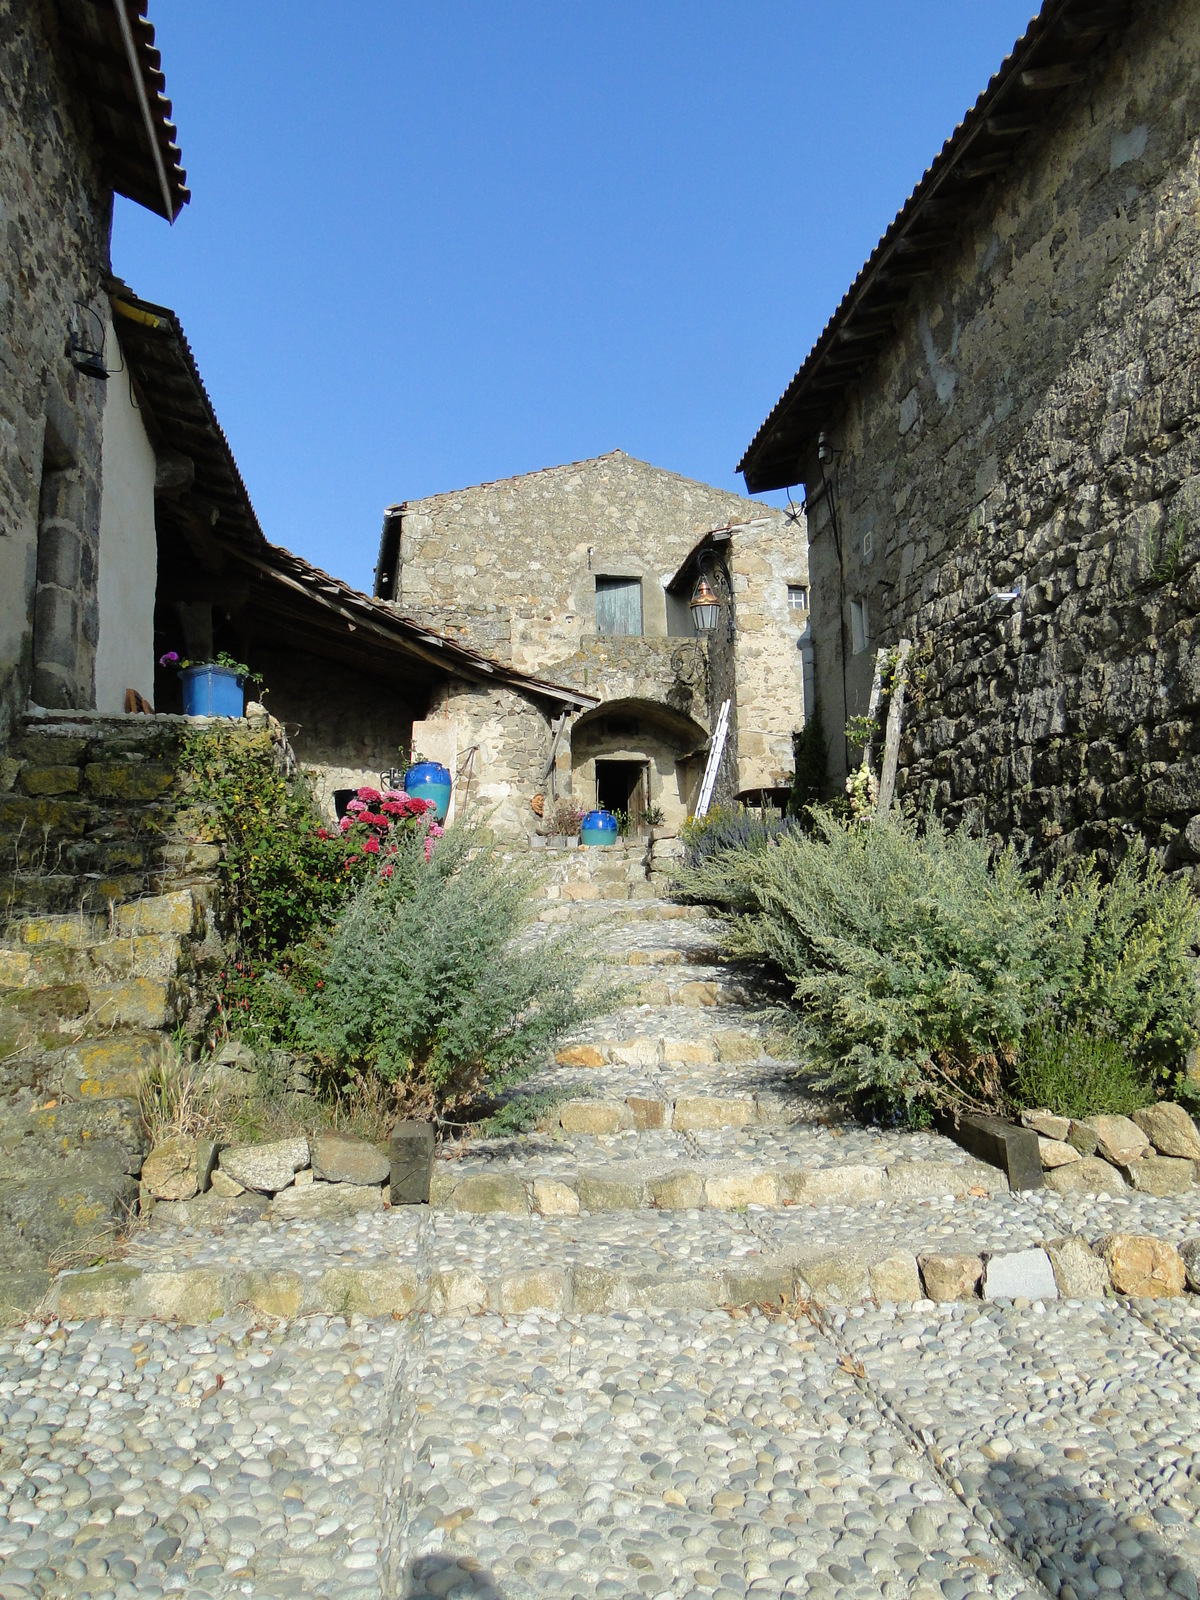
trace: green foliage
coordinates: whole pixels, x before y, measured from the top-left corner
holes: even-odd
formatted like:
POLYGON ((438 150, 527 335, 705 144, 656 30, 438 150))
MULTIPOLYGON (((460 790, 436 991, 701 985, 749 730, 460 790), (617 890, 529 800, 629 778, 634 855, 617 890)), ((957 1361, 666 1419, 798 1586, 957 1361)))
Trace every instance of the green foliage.
POLYGON ((853 745, 863 747, 876 741, 880 735, 880 728, 874 716, 860 715, 849 718, 845 725, 845 737, 853 745))
POLYGON ((1024 876, 1010 849, 995 855, 965 828, 949 834, 931 817, 924 829, 895 817, 873 823, 843 822, 818 809, 811 834, 788 833, 767 849, 724 852, 682 874, 689 893, 742 911, 730 924, 725 941, 731 955, 768 961, 787 975, 795 999, 785 1018, 795 1048, 816 1066, 824 1086, 892 1108, 918 1103, 999 1109, 1013 1096, 1015 1068, 1030 1030, 1050 1017, 1060 1026, 1118 1040, 1144 1079, 1176 1070, 1197 1035, 1195 972, 1190 952, 1200 931, 1196 902, 1184 885, 1167 882, 1155 861, 1130 857, 1105 884, 1090 861, 1037 887, 1024 876))
POLYGON ((215 832, 224 842, 222 873, 240 950, 254 962, 267 960, 303 940, 329 920, 355 884, 359 874, 341 836, 328 836, 307 784, 302 778, 288 780, 275 763, 268 734, 249 735, 233 727, 207 729, 187 735, 181 754, 181 769, 188 780, 188 800, 209 812, 215 832))
POLYGON ((374 874, 355 890, 333 929, 321 962, 321 982, 305 994, 296 994, 290 1021, 297 1042, 343 1070, 364 1070, 404 1087, 439 1111, 467 1103, 483 1085, 511 1083, 544 1058, 556 1038, 598 1007, 606 996, 585 982, 587 967, 573 942, 561 937, 538 943, 524 937, 532 918, 532 874, 501 859, 494 846, 475 831, 461 825, 446 832, 429 859, 419 836, 400 841, 388 879, 374 874))
POLYGON ((1077 1118, 1098 1114, 1128 1114, 1156 1098, 1144 1072, 1139 1070, 1115 1038, 1079 1025, 1065 1025, 1037 1020, 1026 1033, 1013 1077, 1012 1098, 1022 1107, 1045 1108, 1061 1116, 1077 1118))
POLYGON ((787 809, 788 815, 798 817, 810 806, 816 805, 820 800, 826 777, 827 755, 819 708, 814 708, 812 715, 807 717, 803 729, 793 734, 794 773, 787 809))
POLYGON ((521 1134, 535 1127, 538 1121, 566 1099, 583 1098, 582 1091, 574 1089, 552 1089, 514 1096, 501 1105, 498 1110, 481 1121, 478 1127, 480 1133, 487 1138, 521 1134))
POLYGON ((761 814, 740 806, 713 808, 705 817, 689 819, 680 831, 685 845, 683 863, 673 883, 673 890, 680 899, 717 903, 728 907, 748 906, 752 903, 740 893, 740 852, 765 850, 772 841, 799 826, 795 819, 769 811, 761 814), (730 872, 724 877, 721 863, 728 860, 730 872))
POLYGON ((1144 554, 1149 574, 1149 582, 1156 585, 1172 583, 1177 573, 1187 533, 1186 517, 1179 515, 1175 519, 1169 533, 1164 529, 1148 528, 1144 536, 1144 554))

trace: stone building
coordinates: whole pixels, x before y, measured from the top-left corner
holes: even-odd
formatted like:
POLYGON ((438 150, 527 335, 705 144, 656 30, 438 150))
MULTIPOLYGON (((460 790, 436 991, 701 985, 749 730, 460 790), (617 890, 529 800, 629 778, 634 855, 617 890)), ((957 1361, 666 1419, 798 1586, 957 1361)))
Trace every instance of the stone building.
POLYGON ((1200 10, 1182 0, 1146 0, 1135 8, 1093 0, 1048 0, 890 226, 740 464, 751 492, 803 483, 809 516, 816 696, 830 740, 830 785, 846 774, 845 720, 866 711, 879 648, 912 641, 897 789, 903 804, 960 815, 972 808, 1043 860, 1092 847, 1119 855, 1140 834, 1177 867, 1200 860, 1200 434, 1197 429, 1200 321, 1200 10))
POLYGON ((756 797, 784 786, 792 769, 791 734, 802 723, 808 580, 803 519, 614 453, 394 506, 386 512, 374 591, 400 614, 469 642, 504 662, 593 696, 599 704, 555 726, 553 755, 473 688, 446 690, 433 709, 451 749, 478 747, 483 770, 498 761, 508 768, 505 823, 518 833, 534 828, 533 798, 570 798, 583 809, 598 803, 639 815, 654 807, 675 827, 694 806, 717 710, 725 697, 731 699, 731 728, 718 794, 756 797), (722 619, 711 638, 697 635, 689 600, 702 573, 722 599, 722 619), (508 760, 509 745, 525 748, 530 759, 508 760))
POLYGON ((189 197, 145 0, 118 7, 76 0, 4 0, 0 13, 0 215, 4 230, 5 264, 0 296, 0 747, 29 699, 48 707, 110 706, 128 687, 149 692, 153 570, 153 459, 126 387, 106 374, 122 365, 108 304, 109 243, 114 191, 171 221, 189 197))

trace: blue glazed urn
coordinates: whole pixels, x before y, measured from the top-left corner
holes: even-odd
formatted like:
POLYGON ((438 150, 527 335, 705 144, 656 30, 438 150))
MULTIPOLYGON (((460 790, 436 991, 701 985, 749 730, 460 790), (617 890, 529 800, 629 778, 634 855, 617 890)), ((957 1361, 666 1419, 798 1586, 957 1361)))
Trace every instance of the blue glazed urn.
POLYGON ((448 769, 440 763, 427 761, 418 763, 408 768, 404 778, 404 789, 409 796, 434 802, 436 820, 440 823, 445 821, 452 792, 452 778, 448 769))

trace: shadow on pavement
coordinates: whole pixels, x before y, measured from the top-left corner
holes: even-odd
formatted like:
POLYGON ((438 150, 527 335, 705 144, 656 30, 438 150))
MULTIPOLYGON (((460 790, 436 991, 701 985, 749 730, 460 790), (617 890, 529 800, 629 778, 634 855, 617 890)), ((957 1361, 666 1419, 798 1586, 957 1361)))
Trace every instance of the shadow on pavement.
POLYGON ((977 1493, 992 1514, 1003 1518, 1008 1531, 1006 1542, 1023 1556, 1052 1594, 1067 1600, 1108 1593, 1130 1596, 1170 1596, 1198 1600, 1194 1564, 1173 1546, 1151 1514, 1107 1501, 1043 1467, 1023 1466, 1011 1458, 988 1472, 977 1493))
POLYGON ((407 1569, 398 1600, 427 1600, 427 1596, 445 1597, 449 1600, 505 1600, 505 1595, 490 1572, 469 1557, 463 1557, 462 1562, 443 1555, 428 1555, 415 1559, 407 1569))

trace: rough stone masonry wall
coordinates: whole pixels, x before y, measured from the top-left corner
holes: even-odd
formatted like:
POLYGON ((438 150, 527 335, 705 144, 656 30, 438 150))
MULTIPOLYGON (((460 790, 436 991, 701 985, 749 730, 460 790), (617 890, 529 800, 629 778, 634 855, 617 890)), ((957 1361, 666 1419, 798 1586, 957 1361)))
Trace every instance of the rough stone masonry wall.
POLYGON ((77 374, 64 356, 69 333, 83 318, 77 300, 98 312, 102 331, 108 313, 99 289, 107 268, 112 195, 101 175, 80 98, 60 76, 51 48, 54 9, 40 0, 0 0, 0 231, 6 265, 0 279, 0 746, 30 693, 41 704, 62 707, 91 705, 98 622, 96 591, 103 383, 77 374), (39 665, 35 682, 33 660, 34 594, 39 665), (39 551, 39 497, 43 530, 39 551))
POLYGON ((499 606, 511 617, 511 661, 522 670, 548 677, 595 634, 595 575, 638 577, 643 580, 643 623, 646 638, 668 635, 664 586, 704 532, 764 509, 736 494, 702 485, 615 452, 603 457, 408 503, 403 513, 397 606, 404 614, 465 630, 471 644, 484 649, 491 639, 483 624, 499 606))
POLYGON ((502 837, 524 841, 538 826, 530 801, 547 787, 543 777, 551 746, 551 717, 532 701, 513 691, 450 679, 433 692, 428 716, 454 720, 458 731, 458 770, 455 785, 456 817, 486 822, 502 837))
POLYGON ((735 530, 730 547, 730 568, 736 604, 736 635, 734 645, 734 673, 737 720, 736 747, 736 793, 743 794, 789 786, 794 766, 792 734, 804 725, 803 658, 799 647, 807 618, 788 610, 788 587, 809 585, 806 528, 802 515, 794 522, 782 517, 764 519, 735 530))
MULTIPOLYGON (((848 598, 866 596, 876 643, 916 642, 898 792, 909 807, 935 803, 952 817, 977 806, 991 829, 1027 845, 1042 859, 1092 847, 1120 852, 1139 833, 1177 865, 1200 861, 1200 652, 1200 437, 1197 430, 1200 305, 1200 10, 1182 2, 1147 0, 1116 50, 1103 57, 1013 178, 988 190, 958 250, 917 290, 900 334, 851 400, 839 429, 838 499, 848 598), (1021 585, 1018 602, 991 598, 1021 585)), ((841 721, 837 569, 816 460, 807 462, 819 693, 831 734, 841 721)), ((865 711, 874 651, 849 659, 850 713, 865 711)))

